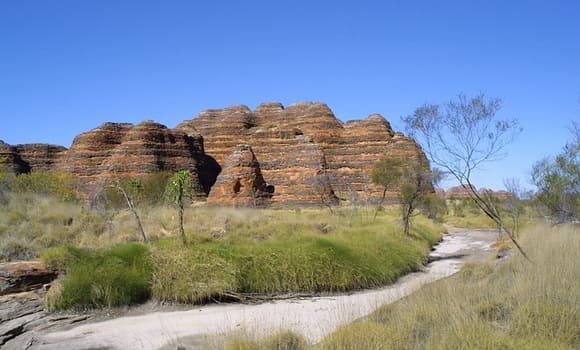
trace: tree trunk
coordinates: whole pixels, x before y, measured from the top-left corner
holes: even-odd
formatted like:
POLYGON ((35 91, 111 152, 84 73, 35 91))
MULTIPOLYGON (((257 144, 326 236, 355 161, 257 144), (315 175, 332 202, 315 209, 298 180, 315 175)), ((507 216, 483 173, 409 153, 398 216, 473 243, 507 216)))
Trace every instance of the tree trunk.
POLYGON ((411 205, 407 205, 404 211, 403 216, 404 231, 404 235, 409 235, 410 227, 410 218, 413 211, 413 206, 411 205))
POLYGON ((180 236, 182 241, 184 245, 188 242, 187 241, 184 229, 183 222, 183 213, 184 209, 182 201, 180 197, 179 206, 179 211, 178 209, 180 236))
MULTIPOLYGON (((491 201, 487 202, 475 191, 473 185, 467 179, 468 192, 470 196, 474 201, 480 209, 482 209, 486 215, 496 223, 500 229, 503 228, 507 235, 510 240, 525 259, 531 262, 532 260, 528 256, 524 250, 520 245, 514 235, 512 231, 506 228, 504 224, 503 219, 496 209, 491 201)), ((460 185, 464 185, 461 181, 460 185)))
POLYGON ((377 207, 374 214, 373 221, 375 221, 379 210, 383 203, 385 198, 387 189, 385 188, 384 187, 381 199, 377 206, 377 207))
POLYGON ((129 209, 132 213, 136 222, 139 231, 144 242, 147 242, 148 240, 146 236, 139 216, 130 197, 126 191, 124 190, 120 184, 117 184, 116 186, 118 190, 122 193, 127 203, 129 209))

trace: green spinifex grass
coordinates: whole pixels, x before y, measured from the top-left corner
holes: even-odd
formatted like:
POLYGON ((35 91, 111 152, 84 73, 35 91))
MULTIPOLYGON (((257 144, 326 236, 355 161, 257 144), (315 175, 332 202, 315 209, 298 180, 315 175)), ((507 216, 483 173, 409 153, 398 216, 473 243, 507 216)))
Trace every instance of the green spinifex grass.
POLYGON ((89 251, 69 246, 56 248, 44 252, 42 258, 49 266, 53 266, 65 271, 65 275, 55 282, 46 299, 47 305, 52 309, 108 307, 132 304, 146 300, 150 295, 151 261, 149 246, 137 243, 115 245, 108 249, 100 249, 89 251))
POLYGON ((533 264, 516 254, 495 269, 486 264, 467 264, 457 276, 424 287, 419 291, 397 303, 379 308, 368 320, 342 327, 319 344, 318 349, 542 349, 580 349, 580 272, 576 264, 580 257, 580 229, 578 225, 553 228, 541 224, 529 230, 524 237, 526 251, 533 260, 533 264))
POLYGON ((337 228, 335 233, 322 234, 308 231, 311 224, 298 225, 294 232, 277 233, 267 236, 259 235, 255 238, 234 232, 219 240, 198 242, 184 247, 173 238, 159 240, 155 245, 152 293, 155 298, 183 302, 198 302, 214 298, 219 298, 228 293, 257 293, 268 294, 298 292, 334 292, 379 286, 391 283, 403 274, 417 269, 425 260, 431 244, 439 239, 438 227, 433 225, 417 227, 428 239, 418 234, 406 238, 396 231, 392 232, 382 223, 370 223, 337 228))

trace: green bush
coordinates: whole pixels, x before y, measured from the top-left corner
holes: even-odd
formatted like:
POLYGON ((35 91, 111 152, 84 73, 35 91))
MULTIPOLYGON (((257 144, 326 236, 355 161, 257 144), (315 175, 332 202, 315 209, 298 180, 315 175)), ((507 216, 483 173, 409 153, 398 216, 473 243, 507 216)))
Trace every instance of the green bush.
POLYGON ((65 275, 61 280, 56 292, 50 293, 47 299, 47 306, 52 309, 72 309, 102 307, 108 307, 131 304, 146 300, 150 294, 151 264, 149 248, 142 244, 130 243, 117 245, 105 250, 84 251, 70 247, 60 248, 47 253, 43 254, 47 264, 65 271, 65 275))
MULTIPOLYGON (((172 174, 171 172, 159 171, 142 176, 138 178, 128 179, 121 181, 119 185, 126 191, 135 205, 141 206, 145 205, 150 206, 162 203, 163 201, 164 190, 168 181, 172 174)), ((106 206, 110 208, 126 208, 127 204, 123 195, 115 186, 105 188, 106 206)))
POLYGON ((76 201, 76 190, 78 182, 70 174, 51 172, 30 172, 32 173, 21 174, 15 177, 11 186, 11 191, 18 193, 32 193, 46 195, 51 195, 56 197, 63 201, 76 201))

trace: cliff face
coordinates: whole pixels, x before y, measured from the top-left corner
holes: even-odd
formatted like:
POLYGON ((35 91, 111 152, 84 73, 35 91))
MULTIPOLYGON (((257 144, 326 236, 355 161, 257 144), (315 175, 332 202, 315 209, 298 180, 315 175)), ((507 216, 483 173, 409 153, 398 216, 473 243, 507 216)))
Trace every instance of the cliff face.
MULTIPOLYGON (((363 201, 377 201, 383 191, 371 184, 370 175, 373 165, 384 156, 399 158, 405 161, 424 159, 425 155, 413 140, 393 131, 390 125, 382 116, 375 114, 361 120, 344 123, 338 120, 327 105, 320 103, 297 103, 286 108, 279 103, 265 103, 252 110, 242 105, 204 111, 192 120, 184 121, 173 129, 148 121, 135 125, 123 123, 107 123, 77 136, 68 150, 63 147, 39 144, 11 146, 0 142, 0 155, 8 166, 19 172, 55 170, 70 173, 78 177, 83 188, 120 178, 132 178, 156 171, 176 171, 186 169, 192 171, 199 195, 208 196, 209 203, 234 205, 261 205, 269 203, 294 204, 307 204, 336 203, 339 198, 363 201)), ((393 198, 397 193, 389 192, 388 197, 393 198)))
MULTIPOLYGON (((192 120, 186 121, 176 127, 182 130, 196 129, 205 139, 205 152, 222 164, 241 142, 251 145, 266 182, 274 186, 273 201, 289 204, 306 204, 324 201, 336 202, 336 198, 376 201, 382 193, 370 180, 371 168, 380 158, 388 155, 406 161, 425 158, 419 146, 411 139, 393 131, 389 123, 380 115, 372 115, 364 120, 342 123, 324 103, 300 103, 284 108, 280 103, 267 103, 258 106, 254 112, 245 106, 235 106, 222 109, 204 111, 192 120)), ((397 193, 391 192, 387 195, 392 197, 397 193)))

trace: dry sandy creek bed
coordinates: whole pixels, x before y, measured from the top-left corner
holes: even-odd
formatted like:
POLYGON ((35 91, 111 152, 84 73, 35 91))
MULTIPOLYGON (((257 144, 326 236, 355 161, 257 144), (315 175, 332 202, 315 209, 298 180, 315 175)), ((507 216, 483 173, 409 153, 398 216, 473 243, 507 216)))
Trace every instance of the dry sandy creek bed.
POLYGON ((348 294, 298 298, 253 304, 216 304, 200 306, 167 306, 150 303, 136 307, 101 311, 83 314, 61 313, 48 313, 43 311, 39 296, 32 293, 4 298, 0 310, 0 340, 4 331, 3 349, 176 349, 179 345, 186 349, 202 349, 228 335, 239 334, 260 336, 286 330, 291 330, 303 335, 310 343, 316 343, 339 326, 352 322, 371 313, 382 304, 391 303, 417 290, 423 285, 454 274, 464 262, 488 259, 493 250, 489 247, 497 237, 497 231, 453 228, 434 249, 430 256, 430 262, 422 271, 409 274, 399 279, 395 284, 379 289, 358 291, 348 294), (6 317, 6 308, 10 308, 12 317, 6 317))

